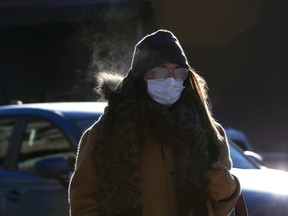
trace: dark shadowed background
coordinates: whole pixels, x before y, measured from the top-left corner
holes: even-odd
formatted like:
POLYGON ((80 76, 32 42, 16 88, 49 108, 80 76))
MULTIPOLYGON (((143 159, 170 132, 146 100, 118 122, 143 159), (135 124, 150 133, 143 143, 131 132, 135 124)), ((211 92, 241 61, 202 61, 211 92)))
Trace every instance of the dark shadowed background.
POLYGON ((21 100, 25 103, 32 102, 61 101, 77 101, 96 100, 93 90, 95 74, 104 70, 125 74, 129 66, 135 42, 146 34, 159 28, 166 28, 173 31, 182 44, 190 63, 207 80, 215 117, 225 126, 232 126, 245 132, 257 152, 288 152, 288 99, 287 95, 288 71, 288 39, 286 1, 282 0, 273 1, 265 0, 209 1, 201 0, 185 1, 144 0, 134 1, 125 0, 105 1, 88 0, 82 1, 72 0, 12 1, 0 1, 0 104, 7 104, 13 100, 21 100))

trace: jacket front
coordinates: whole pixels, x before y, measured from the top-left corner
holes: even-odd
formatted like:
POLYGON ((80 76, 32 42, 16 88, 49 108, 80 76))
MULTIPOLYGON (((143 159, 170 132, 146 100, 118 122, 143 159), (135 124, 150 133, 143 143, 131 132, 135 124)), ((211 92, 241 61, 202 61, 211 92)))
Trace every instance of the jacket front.
MULTIPOLYGON (((177 216, 177 200, 175 184, 175 172, 174 159, 172 147, 166 145, 162 145, 151 139, 144 139, 146 140, 141 150, 140 170, 141 180, 142 204, 142 216, 177 216)), ((98 188, 96 170, 94 161, 95 153, 96 139, 98 131, 94 125, 83 134, 79 146, 75 169, 70 182, 69 192, 70 212, 71 216, 99 216, 103 215, 101 211, 101 200, 98 199, 98 188)), ((227 216, 236 204, 240 191, 240 186, 236 177, 237 186, 237 196, 224 202, 208 201, 207 205, 210 216, 227 216)), ((231 168, 231 163, 229 155, 229 149, 227 145, 219 145, 219 156, 218 160, 229 169, 231 168)))

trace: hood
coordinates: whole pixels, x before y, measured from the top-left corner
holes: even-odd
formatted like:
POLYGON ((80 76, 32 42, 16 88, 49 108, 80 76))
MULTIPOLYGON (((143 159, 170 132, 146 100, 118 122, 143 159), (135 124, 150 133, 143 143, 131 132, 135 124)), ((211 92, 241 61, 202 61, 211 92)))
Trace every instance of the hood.
POLYGON ((108 101, 112 92, 114 92, 118 84, 123 80, 124 76, 114 73, 103 72, 98 74, 97 73, 96 82, 96 86, 94 89, 97 97, 101 102, 101 100, 108 101))
POLYGON ((126 76, 124 77, 118 74, 108 73, 103 73, 97 74, 96 84, 95 91, 98 97, 103 100, 108 100, 112 92, 116 91, 129 96, 135 95, 135 87, 140 84, 139 80, 143 78, 145 71, 156 66, 158 66, 168 62, 177 64, 183 67, 190 68, 187 59, 183 50, 178 40, 174 34, 170 31, 161 29, 153 33, 146 36, 135 45, 132 59, 130 68, 126 76))
POLYGON ((153 33, 146 36, 135 45, 134 51, 130 69, 130 76, 135 80, 139 78, 139 77, 143 77, 143 73, 147 70, 152 68, 163 64, 168 62, 177 64, 183 67, 190 68, 185 54, 178 40, 174 34, 170 31, 161 29, 153 33))

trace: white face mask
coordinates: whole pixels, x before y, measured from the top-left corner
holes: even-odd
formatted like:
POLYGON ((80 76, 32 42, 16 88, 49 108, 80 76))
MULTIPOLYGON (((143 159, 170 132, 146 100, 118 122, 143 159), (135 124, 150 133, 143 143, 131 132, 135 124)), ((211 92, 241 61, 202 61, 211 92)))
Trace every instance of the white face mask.
POLYGON ((183 85, 184 80, 176 80, 172 77, 165 79, 152 79, 146 80, 147 82, 147 90, 149 95, 156 101, 164 105, 170 105, 176 102, 180 97, 182 92, 185 87, 183 85))

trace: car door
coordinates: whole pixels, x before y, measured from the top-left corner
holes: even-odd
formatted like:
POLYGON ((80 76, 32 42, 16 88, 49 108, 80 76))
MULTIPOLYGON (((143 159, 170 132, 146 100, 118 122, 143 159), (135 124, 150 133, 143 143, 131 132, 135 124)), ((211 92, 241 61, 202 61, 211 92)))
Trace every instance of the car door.
POLYGON ((0 120, 0 215, 3 215, 3 211, 5 203, 5 194, 6 190, 5 185, 5 181, 4 179, 7 174, 9 171, 8 166, 9 168, 9 158, 7 154, 8 152, 9 147, 11 146, 13 130, 15 133, 15 127, 17 119, 18 118, 12 117, 2 117, 0 120))
MULTIPOLYGON (((70 161, 73 155, 69 141, 61 130, 53 123, 46 119, 37 117, 31 117, 27 116, 14 119, 14 129, 10 137, 8 146, 6 146, 6 152, 3 170, 1 167, 1 176, 0 193, 1 197, 0 206, 0 216, 40 216, 44 216, 49 215, 58 216, 68 215, 67 188, 60 182, 58 177, 45 176, 45 172, 38 171, 36 164, 43 159, 51 157, 62 157, 70 161)), ((66 175, 62 180, 68 178, 66 175)))

